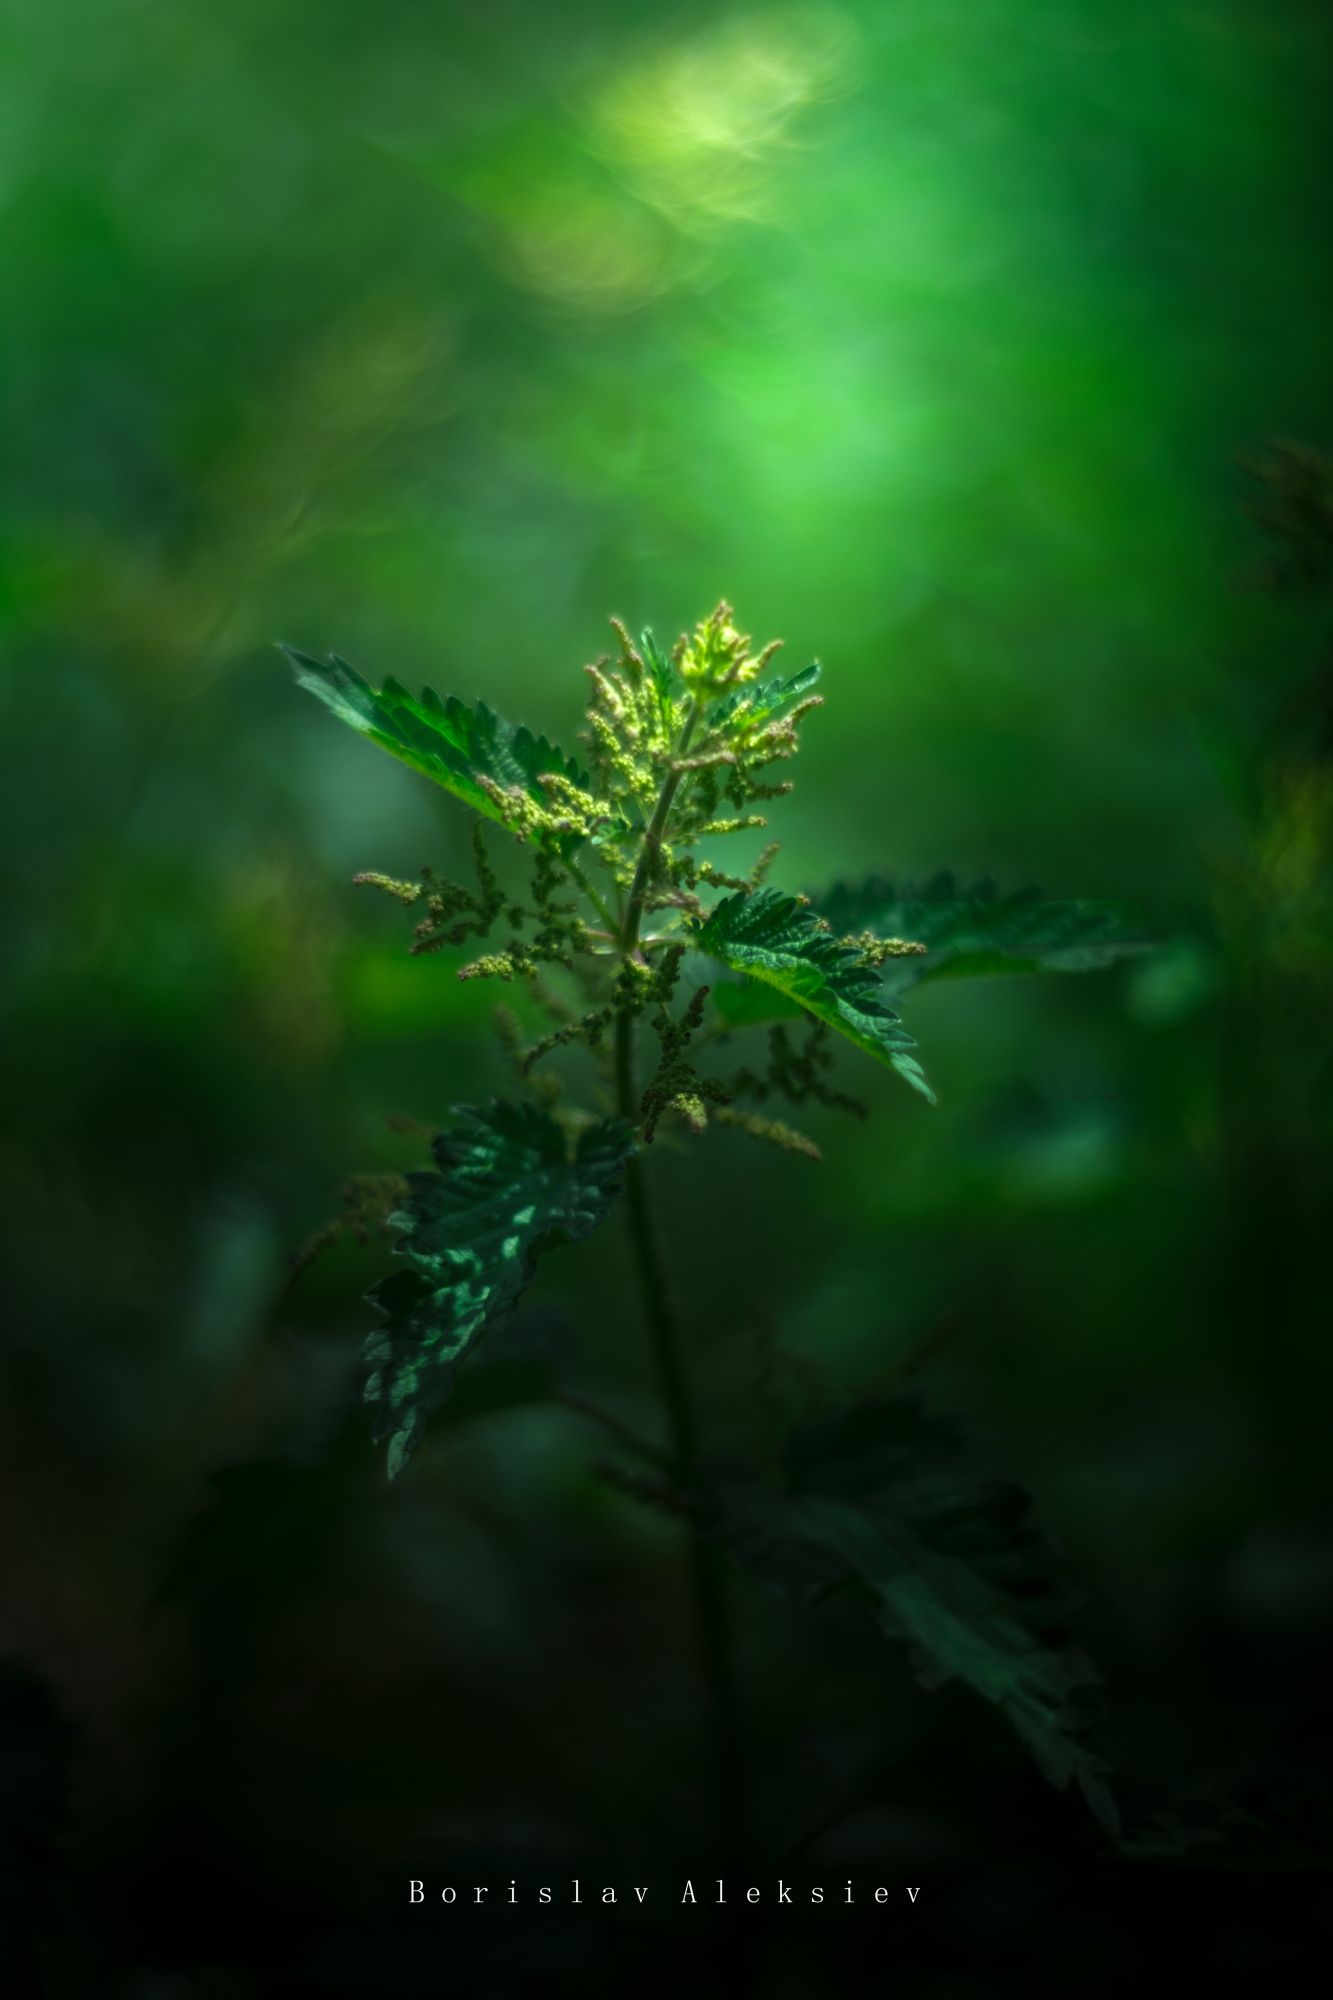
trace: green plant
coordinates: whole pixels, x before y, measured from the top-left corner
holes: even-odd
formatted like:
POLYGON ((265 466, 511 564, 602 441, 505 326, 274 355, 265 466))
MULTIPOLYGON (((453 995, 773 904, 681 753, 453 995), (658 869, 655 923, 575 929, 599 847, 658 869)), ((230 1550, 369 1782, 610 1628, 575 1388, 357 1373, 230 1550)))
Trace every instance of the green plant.
POLYGON ((940 1423, 902 1395, 817 1422, 797 1422, 764 1468, 721 1463, 705 1447, 650 1203, 646 1155, 664 1121, 697 1136, 716 1120, 790 1152, 818 1155, 812 1139, 765 1107, 813 1101, 860 1111, 831 1075, 838 1039, 891 1069, 926 1100, 934 1095, 896 1006, 920 982, 982 973, 1103 967, 1147 942, 1118 906, 961 887, 948 874, 908 889, 877 879, 807 897, 769 886, 775 843, 742 875, 710 859, 713 841, 761 828, 819 696, 817 663, 787 678, 769 672, 776 643, 754 652, 723 602, 668 654, 614 622, 619 654, 590 665, 585 765, 486 708, 385 682, 377 691, 336 655, 325 664, 288 648, 299 682, 354 727, 475 811, 473 881, 358 876, 415 911, 414 953, 482 944, 457 977, 525 986, 551 1025, 530 1042, 510 1009, 499 1020, 522 1090, 517 1100, 459 1107, 434 1141, 435 1170, 412 1174, 390 1218, 400 1266, 370 1294, 383 1320, 368 1340, 366 1395, 395 1476, 485 1337, 506 1320, 545 1251, 591 1234, 622 1195, 669 1431, 665 1455, 647 1445, 625 1488, 680 1515, 688 1533, 709 1714, 716 1832, 722 1848, 744 1842, 739 1720, 722 1565, 728 1551, 804 1602, 849 1585, 864 1594, 885 1632, 905 1643, 926 1686, 959 1678, 1002 1709, 1056 1785, 1075 1782, 1105 1825, 1115 1823, 1101 1761, 1086 1739, 1088 1665, 1059 1633, 1037 1579, 1036 1538, 940 1423), (554 1051, 580 1043, 598 1065, 590 1103, 569 1104, 542 1065, 554 1051), (505 888, 484 844, 486 820, 513 836, 531 860, 526 893, 505 888), (760 1062, 735 1065, 732 1039, 754 1029, 767 1036, 760 1062), (644 1027, 656 1044, 644 1079, 635 1070, 644 1027))

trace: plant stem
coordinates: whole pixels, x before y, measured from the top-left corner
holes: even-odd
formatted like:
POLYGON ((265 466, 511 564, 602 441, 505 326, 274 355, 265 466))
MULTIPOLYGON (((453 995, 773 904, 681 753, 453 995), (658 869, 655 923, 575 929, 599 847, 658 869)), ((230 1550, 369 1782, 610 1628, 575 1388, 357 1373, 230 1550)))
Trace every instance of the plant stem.
MULTIPOLYGON (((733 1661, 725 1579, 719 1551, 697 1521, 690 1524, 690 1558, 697 1642, 707 1704, 706 1732, 714 1836, 719 1864, 738 1861, 746 1850, 744 1779, 740 1748, 740 1707, 733 1661)), ((627 1164, 625 1186, 631 1247, 662 1396, 669 1422, 673 1456, 680 1481, 689 1495, 697 1494, 699 1465, 698 1430, 679 1332, 669 1299, 642 1159, 632 1156, 627 1164)), ((633 1015, 623 1011, 616 1019, 615 1058, 618 1103, 622 1115, 633 1120, 636 1109, 633 1079, 633 1015)))
MULTIPOLYGON (((720 1864, 740 1859, 746 1846, 743 1770, 740 1752, 740 1709, 733 1661, 725 1579, 719 1551, 696 1519, 690 1527, 690 1557, 697 1641, 707 1704, 706 1723, 714 1837, 720 1864)), ((633 1154, 627 1163, 625 1186, 631 1246, 679 1479, 691 1498, 698 1495, 700 1462, 697 1423, 679 1330, 671 1307, 642 1157, 633 1154)), ((637 952, 644 907, 674 799, 685 774, 676 769, 667 776, 645 833, 627 903, 619 944, 626 958, 637 952)), ((617 1103, 620 1115, 635 1125, 638 1112, 633 1059, 634 1014, 627 1008, 616 1014, 614 1064, 617 1103)), ((675 755, 685 754, 698 714, 698 705, 692 702, 675 755)))
MULTIPOLYGON (((670 771, 665 779, 643 839, 629 893, 621 936, 622 949, 628 957, 637 949, 646 896, 656 869, 661 844, 673 804, 685 773, 677 769, 670 771)), ((677 760, 683 756, 689 744, 700 711, 697 701, 691 700, 675 752, 677 760)))
POLYGON ((600 1426, 621 1443, 659 1468, 667 1469, 666 1454, 615 1415, 568 1391, 562 1391, 553 1399, 561 1406, 600 1426))

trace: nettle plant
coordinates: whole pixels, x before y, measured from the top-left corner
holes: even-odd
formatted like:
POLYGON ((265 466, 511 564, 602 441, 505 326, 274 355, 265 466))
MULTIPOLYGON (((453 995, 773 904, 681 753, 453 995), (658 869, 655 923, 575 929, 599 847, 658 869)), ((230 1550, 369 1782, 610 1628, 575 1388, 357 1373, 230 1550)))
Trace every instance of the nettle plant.
POLYGON ((724 1568, 729 1555, 807 1605, 844 1586, 857 1589, 928 1688, 959 1679, 1002 1710, 1056 1786, 1075 1783, 1108 1831, 1116 1814, 1089 1728, 1092 1669, 1062 1631, 1060 1601, 1042 1579, 1042 1545, 1011 1494, 980 1471, 950 1429, 903 1394, 791 1423, 779 1448, 751 1466, 706 1447, 650 1204, 645 1158, 661 1129, 696 1136, 721 1123, 789 1152, 819 1157, 814 1141, 773 1109, 818 1104, 863 1111, 832 1079, 836 1044, 845 1041, 933 1103, 933 1093, 896 1007, 918 983, 981 973, 1099 968, 1146 945, 1118 905, 962 888, 946 873, 914 889, 879 878, 806 896, 770 885, 775 842, 744 873, 726 872, 703 850, 764 826, 819 696, 817 663, 789 677, 769 672, 778 641, 755 651, 723 602, 669 652, 612 620, 619 650, 591 665, 582 762, 484 705, 367 681, 335 654, 325 663, 286 647, 299 682, 354 728, 475 812, 472 880, 359 875, 413 912, 412 953, 467 952, 457 977, 523 988, 549 1027, 529 1041, 513 1008, 500 1006, 496 1023, 517 1079, 514 1097, 455 1108, 433 1142, 434 1170, 409 1174, 390 1218, 399 1266, 369 1293, 381 1320, 367 1340, 365 1393, 395 1476, 485 1340, 508 1319, 546 1251, 590 1236, 622 1197, 670 1440, 664 1451, 587 1405, 643 1463, 617 1475, 624 1490, 680 1516, 689 1538, 707 1714, 715 1834, 721 1851, 745 1842, 740 1708, 731 1659, 724 1568), (486 848, 487 822, 520 844, 531 866, 525 895, 505 888, 486 848), (570 1102, 545 1059, 577 1043, 594 1059, 586 1102, 570 1102), (736 1062, 739 1035, 762 1035, 760 1052, 736 1062))

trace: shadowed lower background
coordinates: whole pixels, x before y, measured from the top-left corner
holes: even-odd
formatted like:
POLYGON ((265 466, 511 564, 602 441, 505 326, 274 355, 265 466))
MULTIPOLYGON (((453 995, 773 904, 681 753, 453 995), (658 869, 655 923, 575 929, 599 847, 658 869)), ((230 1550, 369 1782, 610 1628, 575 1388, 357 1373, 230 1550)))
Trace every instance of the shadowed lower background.
MULTIPOLYGON (((999 1954, 1041 1935, 1058 1963, 1103 1910, 1231 1903, 1232 1963, 1271 1964, 1270 1904, 1328 1869, 1323 1671, 1333 1612, 1326 1429, 1333 795, 1328 490, 1302 448, 1332 443, 1327 12, 1296 0, 946 0, 750 8, 275 0, 12 0, 0 89, 4 445, 0 537, 4 1291, 0 1852, 14 1989, 164 1997, 437 1992, 443 1963, 485 1993, 582 1974, 603 1952, 646 1979, 649 1930, 412 1930, 394 1898, 409 1876, 487 1880, 617 1853, 672 1871, 696 1838, 693 1692, 675 1531, 595 1477, 596 1441, 569 1411, 460 1412, 391 1490, 355 1406, 355 1352, 387 1246, 346 1233, 292 1278, 290 1257, 337 1214, 348 1175, 418 1165, 423 1125, 504 1085, 485 989, 405 950, 407 925, 349 877, 460 862, 466 815, 305 702, 271 644, 277 638, 493 705, 569 742, 610 612, 669 637, 726 593, 746 628, 826 667, 794 798, 774 815, 791 887, 875 871, 1134 897, 1162 948, 1102 978, 932 988, 910 1010, 942 1104, 859 1073, 868 1121, 816 1120, 824 1164, 769 1155, 730 1132, 655 1159, 679 1299, 724 1438, 747 1436, 776 1365, 832 1398, 908 1369, 1041 1504, 1102 1670, 1130 1817, 1173 1813, 1209 1836, 1156 1860, 1116 1858, 965 1694, 928 1695, 854 1618, 807 1626, 738 1585, 757 1808, 776 1855, 850 1790, 859 1801, 806 1849, 807 1875, 947 1883, 948 1916, 883 1948, 942 1994, 993 1993, 999 1954)), ((651 1431, 658 1423, 622 1245, 612 1236, 549 1263, 536 1302, 572 1382, 651 1431)), ((750 1965, 757 1991, 802 1992, 827 1972, 828 1936, 750 1965)), ((1130 1977, 1137 1934, 1122 1928, 1099 1962, 1130 1977)))

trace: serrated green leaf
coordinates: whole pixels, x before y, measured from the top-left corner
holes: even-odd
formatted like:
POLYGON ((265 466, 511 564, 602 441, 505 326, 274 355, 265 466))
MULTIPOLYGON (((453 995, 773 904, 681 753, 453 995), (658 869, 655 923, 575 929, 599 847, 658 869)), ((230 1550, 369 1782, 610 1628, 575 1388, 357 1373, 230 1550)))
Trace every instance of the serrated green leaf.
MULTIPOLYGON (((353 728, 491 820, 514 831, 514 819, 482 780, 505 791, 517 788, 545 808, 551 799, 538 780, 554 772, 586 791, 589 780, 575 762, 544 738, 502 719, 482 701, 470 706, 454 696, 443 699, 427 687, 418 699, 392 677, 377 691, 346 661, 333 654, 323 663, 284 645, 298 682, 353 728)), ((557 843, 567 849, 577 844, 577 836, 564 836, 557 843)))
POLYGON ((933 1103, 933 1094, 916 1059, 909 1052, 916 1046, 882 996, 879 973, 859 952, 841 943, 821 926, 817 914, 780 890, 768 888, 732 895, 719 904, 692 936, 694 947, 735 971, 744 973, 828 1024, 878 1060, 894 1069, 933 1103))
POLYGON ((672 729, 674 713, 674 691, 678 678, 671 660, 660 649, 651 630, 646 628, 641 634, 640 650, 652 677, 662 723, 667 730, 672 729))
POLYGON ((797 1003, 778 990, 748 977, 720 980, 713 985, 711 996, 716 1012, 727 1027, 737 1029, 770 1023, 799 1016, 801 1010, 797 1003))
POLYGON ((704 719, 704 735, 710 735, 743 715, 747 728, 756 728, 780 716, 811 691, 820 677, 822 669, 820 662, 813 662, 792 677, 775 677, 762 684, 755 682, 734 689, 723 696, 709 709, 704 719))
POLYGON ((949 1427, 906 1396, 866 1406, 796 1433, 788 1449, 781 1487, 734 1487, 716 1496, 718 1530, 737 1556, 775 1587, 808 1602, 841 1584, 854 1583, 868 1593, 885 1635, 906 1645, 914 1674, 928 1690, 960 1680, 1002 1712, 1026 1745, 1043 1775, 1059 1789, 1073 1782, 1108 1833, 1118 1831, 1118 1815, 1104 1777, 1105 1764, 1088 1742, 1091 1691, 1098 1679, 1090 1664, 1060 1629, 1065 1605, 1046 1579, 1046 1549, 1027 1519, 1027 1496, 983 1473, 949 1427))
POLYGON ((813 902, 839 937, 871 931, 878 938, 900 937, 927 945, 926 954, 889 959, 884 966, 884 990, 894 998, 916 985, 936 978, 1039 971, 1075 972, 1097 970, 1152 948, 1152 941, 1124 905, 1108 900, 1047 900, 1034 888, 1002 896, 989 879, 963 889, 947 871, 921 886, 896 887, 880 877, 856 885, 839 884, 813 902))
POLYGON ((539 1107, 496 1101, 484 1107, 455 1107, 452 1126, 437 1136, 432 1147, 439 1171, 409 1174, 407 1201, 390 1221, 401 1232, 394 1249, 407 1265, 379 1283, 369 1296, 386 1318, 366 1342, 366 1400, 377 1406, 374 1436, 389 1443, 389 1474, 394 1477, 406 1461, 430 1413, 446 1398, 459 1363, 484 1335, 505 1320, 533 1275, 537 1257, 553 1246, 585 1238, 601 1220, 618 1190, 633 1136, 624 1121, 602 1121, 585 1129, 572 1153, 564 1129, 539 1107))

